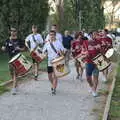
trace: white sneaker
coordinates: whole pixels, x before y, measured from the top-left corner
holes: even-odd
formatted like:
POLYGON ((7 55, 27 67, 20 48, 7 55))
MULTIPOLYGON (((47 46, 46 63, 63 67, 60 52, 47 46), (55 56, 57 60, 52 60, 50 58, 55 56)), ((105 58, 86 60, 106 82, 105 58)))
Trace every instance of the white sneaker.
POLYGON ((103 75, 102 81, 105 82, 107 81, 106 77, 104 76, 103 75))
POLYGON ((93 97, 97 97, 98 95, 98 93, 94 91, 92 91, 92 93, 93 97))
POLYGON ((78 76, 77 74, 76 79, 79 79, 79 75, 78 76))
POLYGON ((88 92, 91 93, 92 93, 92 88, 89 88, 88 92))
POLYGON ((83 81, 82 76, 79 76, 79 80, 83 81))
POLYGON ((12 88, 11 92, 13 94, 11 95, 16 95, 17 93, 17 89, 16 88, 12 88))

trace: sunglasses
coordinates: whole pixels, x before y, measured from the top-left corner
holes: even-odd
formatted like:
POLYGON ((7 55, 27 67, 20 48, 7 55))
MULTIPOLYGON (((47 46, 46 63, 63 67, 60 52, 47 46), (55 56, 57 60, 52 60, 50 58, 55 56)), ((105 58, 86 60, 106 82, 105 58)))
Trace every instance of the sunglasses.
POLYGON ((55 34, 50 34, 50 36, 55 36, 55 34))
POLYGON ((11 32, 18 32, 15 30, 11 30, 11 32))

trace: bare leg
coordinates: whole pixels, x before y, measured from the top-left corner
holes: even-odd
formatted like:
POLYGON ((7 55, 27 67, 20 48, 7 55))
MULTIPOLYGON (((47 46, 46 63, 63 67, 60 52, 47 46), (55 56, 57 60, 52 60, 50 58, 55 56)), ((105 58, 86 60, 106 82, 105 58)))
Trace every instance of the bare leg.
POLYGON ((98 84, 98 76, 93 76, 93 78, 94 90, 96 91, 98 84))
POLYGON ((92 77, 91 76, 87 76, 87 81, 91 89, 92 88, 93 90, 93 86, 92 77))
POLYGON ((83 73, 83 69, 80 62, 76 60, 76 63, 75 63, 77 75, 76 79, 80 79, 82 81, 83 80, 82 77, 83 73))
MULTIPOLYGON (((52 73, 48 73, 48 76, 49 80, 51 83, 53 85, 53 82, 52 73)), ((53 87, 53 86, 52 86, 52 87, 53 87)))
POLYGON ((83 72, 83 67, 81 66, 81 62, 79 66, 80 70, 80 74, 82 78, 83 72))
POLYGON ((108 69, 108 68, 104 70, 103 73, 103 81, 106 82, 107 81, 108 69))
POLYGON ((49 72, 48 77, 51 83, 52 87, 51 86, 52 94, 55 95, 56 94, 57 82, 58 84, 57 79, 57 78, 54 72, 51 73, 50 74, 49 72))
POLYGON ((16 92, 17 85, 16 74, 14 70, 12 74, 11 74, 13 82, 12 95, 16 95, 16 94, 17 90, 16 92))
POLYGON ((57 88, 57 84, 58 84, 57 78, 54 72, 53 73, 53 88, 57 89, 55 88, 57 88))
POLYGON ((35 80, 37 80, 38 75, 39 63, 34 63, 33 67, 34 66, 33 70, 34 68, 34 72, 35 80))

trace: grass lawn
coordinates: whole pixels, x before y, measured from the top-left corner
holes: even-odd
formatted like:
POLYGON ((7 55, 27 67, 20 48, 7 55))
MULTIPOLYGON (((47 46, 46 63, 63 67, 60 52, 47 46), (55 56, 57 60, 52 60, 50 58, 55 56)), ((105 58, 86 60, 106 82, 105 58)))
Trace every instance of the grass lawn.
POLYGON ((4 86, 0 86, 0 95, 5 92, 9 91, 10 89, 4 86))
POLYGON ((5 81, 10 80, 10 78, 8 66, 8 55, 7 57, 6 53, 0 53, 0 83, 5 81))
POLYGON ((112 97, 110 109, 109 114, 109 120, 120 120, 120 64, 117 65, 119 65, 117 71, 116 81, 115 86, 112 97))
MULTIPOLYGON (((0 83, 5 82, 3 81, 7 81, 11 79, 9 72, 8 63, 9 59, 6 53, 0 53, 0 83)), ((40 63, 40 70, 45 71, 46 71, 47 67, 47 59, 46 59, 40 63)), ((31 58, 28 52, 23 52, 23 53, 27 58, 28 60, 32 62, 31 58)))

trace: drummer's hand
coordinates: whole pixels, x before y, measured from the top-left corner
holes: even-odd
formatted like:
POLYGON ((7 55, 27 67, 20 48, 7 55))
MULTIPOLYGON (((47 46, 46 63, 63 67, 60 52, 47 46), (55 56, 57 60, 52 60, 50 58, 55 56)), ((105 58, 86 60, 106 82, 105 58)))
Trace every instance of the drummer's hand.
POLYGON ((24 51, 25 50, 24 46, 23 48, 20 48, 18 45, 15 49, 16 50, 24 51))
POLYGON ((20 47, 16 47, 15 50, 21 50, 21 48, 20 47))
POLYGON ((2 46, 1 50, 4 51, 6 50, 5 46, 2 46))
POLYGON ((95 45, 96 49, 100 49, 102 47, 98 44, 96 47, 95 45))

